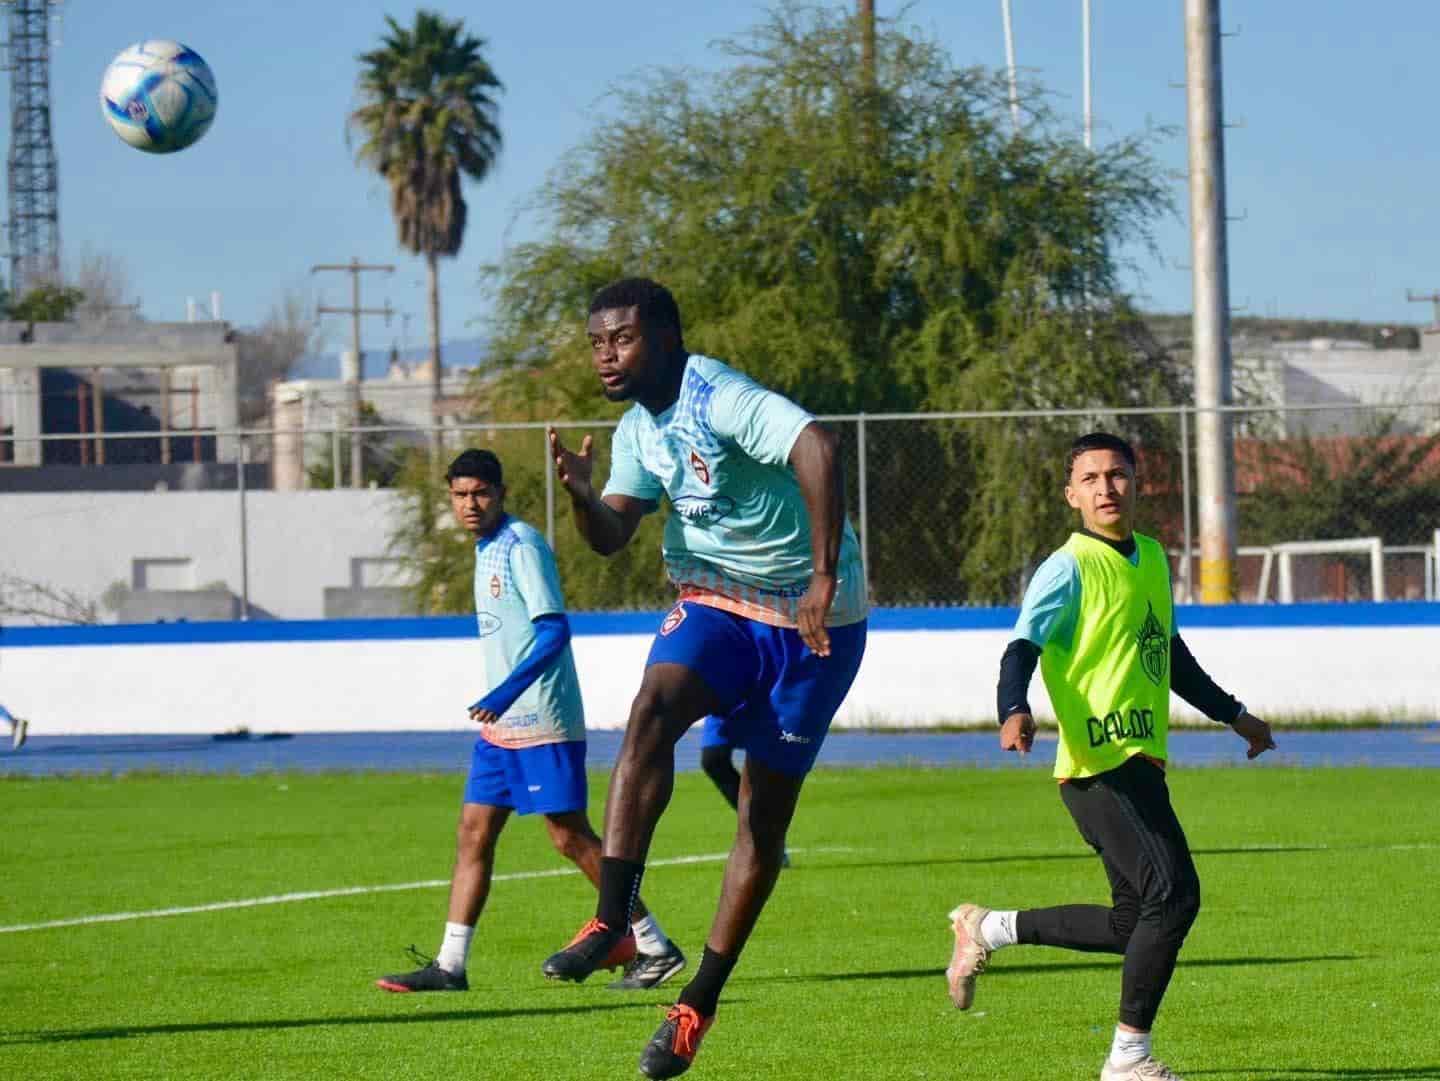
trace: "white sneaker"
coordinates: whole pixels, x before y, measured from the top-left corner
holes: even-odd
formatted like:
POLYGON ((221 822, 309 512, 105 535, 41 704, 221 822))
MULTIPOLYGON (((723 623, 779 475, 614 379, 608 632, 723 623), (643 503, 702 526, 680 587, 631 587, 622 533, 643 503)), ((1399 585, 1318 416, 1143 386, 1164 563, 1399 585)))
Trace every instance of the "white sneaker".
POLYGON ((12 750, 17 751, 23 746, 26 741, 28 734, 28 721, 15 717, 12 730, 12 750))
POLYGON ((959 906, 949 914, 955 941, 952 959, 946 973, 951 1000, 958 1009, 968 1009, 973 1000, 976 977, 985 970, 991 951, 984 943, 980 933, 981 923, 991 910, 968 902, 959 906))
POLYGON ((1100 1075, 1100 1081, 1184 1081, 1181 1077, 1163 1063, 1150 1055, 1138 1062, 1126 1066, 1118 1067, 1111 1064, 1108 1057, 1100 1075))

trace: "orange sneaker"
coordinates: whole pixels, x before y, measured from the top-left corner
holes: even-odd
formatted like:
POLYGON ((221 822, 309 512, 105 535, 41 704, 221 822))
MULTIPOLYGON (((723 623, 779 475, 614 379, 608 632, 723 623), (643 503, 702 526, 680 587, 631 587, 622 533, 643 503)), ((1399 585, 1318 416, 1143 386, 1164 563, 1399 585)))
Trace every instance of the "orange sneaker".
POLYGON ((613 969, 624 966, 636 956, 637 946, 633 931, 628 927, 621 933, 616 933, 598 919, 591 918, 565 948, 549 957, 542 965, 542 972, 547 978, 582 982, 598 968, 613 969))
POLYGON ((955 941, 952 959, 946 971, 950 997, 954 1005, 961 1010, 968 1009, 972 1003, 976 977, 985 970, 991 950, 984 944, 980 931, 981 923, 990 910, 974 904, 962 904, 949 914, 955 941))
POLYGON ((705 1035, 714 1022, 715 1016, 703 1017, 693 1008, 682 1003, 668 1009, 664 1021, 646 1046, 639 1060, 639 1068, 642 1074, 654 1081, 676 1077, 688 1070, 705 1035))

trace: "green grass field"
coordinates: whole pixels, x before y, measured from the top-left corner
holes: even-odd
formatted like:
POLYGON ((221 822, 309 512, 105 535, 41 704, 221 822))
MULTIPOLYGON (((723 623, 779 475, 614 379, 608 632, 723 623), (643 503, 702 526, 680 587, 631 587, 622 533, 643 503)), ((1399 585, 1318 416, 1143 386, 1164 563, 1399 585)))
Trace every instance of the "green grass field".
MULTIPOLYGON (((592 912, 593 892, 578 875, 497 881, 479 930, 466 995, 386 995, 371 986, 377 974, 406 968, 405 945, 433 951, 443 923, 444 888, 431 887, 0 934, 0 1075, 9 1078, 470 1078, 512 1081, 638 1077, 635 1060, 680 982, 639 996, 608 992, 600 975, 579 987, 545 982, 538 964, 592 912)), ((1020 947, 995 956, 968 1014, 950 1007, 942 974, 951 948, 945 912, 961 899, 1012 907, 1105 899, 1102 867, 1079 840, 1050 782, 1035 770, 820 770, 811 778, 789 841, 796 852, 723 999, 719 1019, 689 1076, 716 1079, 1095 1079, 1109 1042, 1119 985, 1118 959, 1020 947)), ((1173 771, 1170 784, 1200 867, 1205 899, 1157 1026, 1156 1051, 1189 1079, 1440 1078, 1440 842, 1433 771, 1230 769, 1173 771)), ((459 777, 454 774, 1 780, 0 927, 356 886, 380 886, 448 878, 459 777)), ((721 878, 719 860, 652 867, 643 892, 670 933, 696 963, 721 878)), ((730 812, 700 774, 683 775, 655 843, 655 859, 723 853, 734 829, 730 812)), ((500 847, 500 874, 562 868, 536 822, 515 819, 500 847)))

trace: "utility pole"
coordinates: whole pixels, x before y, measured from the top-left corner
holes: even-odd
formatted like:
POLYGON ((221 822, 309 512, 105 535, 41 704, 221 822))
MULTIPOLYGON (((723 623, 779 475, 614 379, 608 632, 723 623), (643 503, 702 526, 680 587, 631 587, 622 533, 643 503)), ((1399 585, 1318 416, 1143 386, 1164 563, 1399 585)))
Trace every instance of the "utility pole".
POLYGON ((59 17, 59 0, 9 0, 7 17, 6 68, 11 78, 10 139, 8 162, 10 292, 17 299, 39 283, 58 280, 60 250, 59 229, 58 164, 51 130, 50 60, 52 15, 59 17))
POLYGON ((873 92, 876 86, 876 17, 874 0, 859 0, 859 15, 861 27, 862 65, 864 85, 867 92, 873 92))
POLYGON ((363 467, 360 434, 361 400, 360 383, 363 366, 361 344, 361 315, 383 315, 388 323, 394 312, 388 302, 381 308, 366 308, 361 305, 360 276, 366 272, 394 273, 395 267, 390 264, 363 264, 355 257, 347 264, 319 264, 312 266, 311 272, 336 271, 350 273, 352 280, 352 303, 349 307, 317 306, 317 314, 349 314, 352 318, 352 346, 354 354, 354 372, 349 381, 349 417, 352 430, 350 444, 350 486, 356 488, 363 487, 363 467))
POLYGON ((1219 0, 1184 0, 1189 178, 1193 280, 1193 352, 1196 416, 1200 550, 1200 597, 1203 604, 1228 603, 1234 599, 1236 532, 1233 449, 1230 416, 1219 409, 1232 401, 1219 0))

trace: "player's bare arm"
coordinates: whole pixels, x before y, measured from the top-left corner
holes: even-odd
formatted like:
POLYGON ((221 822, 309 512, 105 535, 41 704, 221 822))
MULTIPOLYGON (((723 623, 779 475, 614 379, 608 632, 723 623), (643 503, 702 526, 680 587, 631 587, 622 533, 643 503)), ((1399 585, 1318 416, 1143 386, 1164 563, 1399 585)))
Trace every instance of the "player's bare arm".
POLYGON ((1276 745, 1273 739, 1270 724, 1244 710, 1232 724, 1232 728, 1247 742, 1247 759, 1254 759, 1267 750, 1275 749, 1276 745))
POLYGON ((1022 754, 1028 754, 1031 750, 1036 729, 1033 715, 1026 712, 1016 712, 1007 717, 1000 730, 1000 746, 1003 751, 1017 751, 1022 754))
POLYGON ((810 522, 813 568, 809 586, 799 605, 797 619, 799 632, 806 645, 819 656, 829 656, 830 639, 824 623, 837 591, 836 575, 844 520, 844 485, 840 470, 837 436, 813 422, 803 429, 790 452, 789 460, 804 497, 810 522))
POLYGON ((557 431, 551 427, 548 436, 557 477, 571 497, 577 528, 592 549, 602 555, 611 555, 620 550, 629 542, 642 517, 653 507, 648 503, 625 496, 613 495, 603 499, 597 495, 592 482, 593 471, 592 438, 585 435, 578 453, 568 449, 561 440, 557 431))

